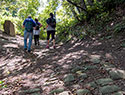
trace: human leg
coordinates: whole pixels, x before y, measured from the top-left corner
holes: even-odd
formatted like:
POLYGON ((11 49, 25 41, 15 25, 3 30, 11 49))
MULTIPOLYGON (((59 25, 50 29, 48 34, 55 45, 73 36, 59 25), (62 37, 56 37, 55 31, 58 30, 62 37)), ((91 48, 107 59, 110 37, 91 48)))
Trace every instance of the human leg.
POLYGON ((35 46, 37 44, 36 39, 36 35, 34 35, 34 40, 35 46))
POLYGON ((27 47, 27 41, 28 35, 26 29, 24 32, 24 48, 26 51, 27 47))
POLYGON ((37 35, 37 42, 39 46, 39 35, 37 35))
POLYGON ((30 52, 32 43, 33 34, 34 33, 28 33, 29 35, 29 42, 28 49, 30 52))
POLYGON ((52 31, 51 35, 52 35, 53 44, 53 48, 55 48, 55 31, 52 31))
POLYGON ((45 47, 49 48, 49 41, 50 35, 50 31, 47 31, 47 46, 45 47))

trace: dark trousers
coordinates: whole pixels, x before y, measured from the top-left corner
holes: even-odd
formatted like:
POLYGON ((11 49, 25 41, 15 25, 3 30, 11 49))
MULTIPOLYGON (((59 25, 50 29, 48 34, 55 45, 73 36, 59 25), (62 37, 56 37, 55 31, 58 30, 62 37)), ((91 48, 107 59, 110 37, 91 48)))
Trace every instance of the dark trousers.
POLYGON ((39 35, 34 35, 34 41, 35 45, 39 45, 39 35))
POLYGON ((53 31, 47 31, 47 40, 51 39, 50 38, 50 33, 52 37, 52 40, 55 39, 55 30, 51 30, 53 31))

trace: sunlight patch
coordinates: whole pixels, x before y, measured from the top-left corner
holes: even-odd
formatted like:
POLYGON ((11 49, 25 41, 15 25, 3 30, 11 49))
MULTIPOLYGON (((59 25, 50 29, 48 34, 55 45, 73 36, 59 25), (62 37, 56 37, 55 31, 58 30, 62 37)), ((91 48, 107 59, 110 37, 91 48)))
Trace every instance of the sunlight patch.
POLYGON ((16 44, 9 43, 11 44, 8 43, 7 45, 3 45, 3 47, 8 48, 9 47, 14 48, 18 48, 20 47, 16 44))

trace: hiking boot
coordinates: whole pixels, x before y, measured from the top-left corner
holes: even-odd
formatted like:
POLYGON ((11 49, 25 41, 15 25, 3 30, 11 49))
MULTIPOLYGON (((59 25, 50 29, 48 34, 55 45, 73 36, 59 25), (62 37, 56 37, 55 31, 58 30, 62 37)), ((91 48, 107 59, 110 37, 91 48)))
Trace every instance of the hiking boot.
POLYGON ((24 48, 24 51, 28 50, 26 49, 28 48, 24 48))
POLYGON ((38 47, 40 45, 38 41, 38 47))
POLYGON ((49 46, 47 44, 46 48, 49 49, 49 46))
POLYGON ((31 51, 32 50, 28 50, 29 54, 31 51))
POLYGON ((55 48, 57 47, 53 46, 54 49, 57 49, 55 48))

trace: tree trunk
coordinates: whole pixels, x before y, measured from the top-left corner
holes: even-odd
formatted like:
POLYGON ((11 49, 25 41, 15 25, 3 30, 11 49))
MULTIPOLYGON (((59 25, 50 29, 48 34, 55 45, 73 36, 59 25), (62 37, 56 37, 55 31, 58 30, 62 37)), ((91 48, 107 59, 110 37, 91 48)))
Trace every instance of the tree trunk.
POLYGON ((81 3, 83 4, 81 4, 84 9, 87 10, 87 8, 84 0, 81 0, 81 3))
POLYGON ((81 22, 81 21, 77 15, 77 14, 73 8, 72 10, 71 10, 74 16, 77 20, 81 22))
POLYGON ((81 13, 80 9, 77 7, 76 8, 79 14, 81 13))

